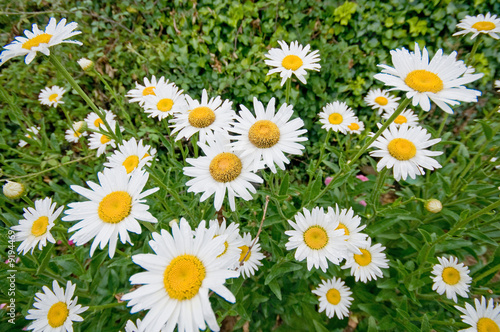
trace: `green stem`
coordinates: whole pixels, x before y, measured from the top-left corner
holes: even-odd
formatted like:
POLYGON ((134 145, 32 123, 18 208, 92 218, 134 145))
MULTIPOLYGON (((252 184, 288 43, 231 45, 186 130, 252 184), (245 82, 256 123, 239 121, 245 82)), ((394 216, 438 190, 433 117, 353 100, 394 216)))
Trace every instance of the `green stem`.
POLYGON ((320 150, 320 155, 318 160, 309 178, 309 184, 312 182, 313 176, 316 172, 320 165, 323 160, 324 153, 327 145, 330 141, 332 130, 328 130, 326 135, 324 143, 321 145, 320 150))
POLYGON ((22 111, 15 103, 10 97, 7 91, 1 83, 0 86, 0 97, 7 102, 13 112, 7 112, 11 121, 16 122, 22 128, 25 133, 29 133, 25 127, 26 124, 29 127, 33 126, 33 123, 24 115, 22 111))
POLYGON ((438 130, 436 137, 440 137, 445 125, 447 120, 449 116, 449 113, 445 113, 445 114, 442 120, 441 119, 441 123, 438 130))
POLYGON ((481 280, 491 274, 499 271, 500 269, 500 264, 497 264, 497 265, 489 269, 480 275, 476 277, 475 276, 473 280, 477 285, 477 282, 481 280))
POLYGON ((474 62, 474 56, 477 50, 479 45, 482 38, 481 34, 480 33, 476 40, 471 51, 468 55, 467 57, 466 64, 468 66, 472 66, 474 62))
POLYGON ((126 305, 126 303, 124 302, 119 303, 117 302, 112 302, 114 303, 110 303, 101 305, 89 306, 89 310, 100 310, 117 307, 118 306, 126 305))
POLYGON ((286 104, 289 104, 291 89, 291 83, 292 79, 291 76, 288 80, 287 78, 286 87, 286 104))
POLYGON ((73 122, 70 117, 67 111, 64 107, 65 106, 60 106, 60 108, 63 112, 68 123, 68 128, 71 130, 73 130, 73 122))
POLYGON ((373 212, 372 218, 376 215, 377 209, 376 210, 379 200, 376 199, 379 198, 385 182, 385 180, 388 170, 387 168, 383 168, 379 174, 378 175, 376 182, 375 187, 370 196, 370 199, 371 209, 373 212))

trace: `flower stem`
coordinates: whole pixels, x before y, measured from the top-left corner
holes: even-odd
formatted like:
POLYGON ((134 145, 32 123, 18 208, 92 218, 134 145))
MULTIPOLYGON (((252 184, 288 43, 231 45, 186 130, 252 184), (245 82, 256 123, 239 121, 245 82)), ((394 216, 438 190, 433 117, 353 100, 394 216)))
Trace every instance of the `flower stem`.
POLYGON ((89 310, 101 310, 115 307, 127 304, 124 302, 118 303, 120 302, 112 302, 114 303, 110 303, 101 305, 89 306, 89 310))
POLYGON ((288 80, 287 78, 286 87, 286 104, 289 104, 291 89, 291 80, 292 82, 291 76, 288 80))
POLYGON ((466 61, 466 65, 468 66, 472 66, 474 62, 474 56, 482 39, 481 33, 477 38, 470 53, 468 55, 466 61))

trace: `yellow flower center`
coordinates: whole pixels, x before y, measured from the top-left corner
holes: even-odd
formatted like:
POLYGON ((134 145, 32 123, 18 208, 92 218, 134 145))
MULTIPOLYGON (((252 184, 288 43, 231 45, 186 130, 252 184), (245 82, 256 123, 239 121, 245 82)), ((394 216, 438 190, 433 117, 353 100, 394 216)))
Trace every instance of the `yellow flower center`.
POLYGON ((80 135, 82 134, 77 131, 75 131, 73 135, 75 137, 77 137, 82 136, 80 135))
POLYGON ((225 152, 219 154, 212 159, 209 166, 209 170, 211 175, 216 181, 221 182, 229 182, 234 180, 241 174, 242 166, 241 160, 237 156, 232 153, 225 152))
POLYGON ((298 69, 303 65, 303 61, 302 60, 299 56, 293 55, 287 55, 282 61, 282 66, 285 68, 289 70, 293 70, 294 71, 298 69))
POLYGON ((151 95, 155 95, 154 89, 156 88, 153 86, 149 86, 151 87, 147 87, 143 89, 142 95, 144 96, 151 95))
POLYGON ((245 262, 249 260, 251 256, 251 250, 249 253, 249 247, 245 245, 242 246, 238 248, 242 250, 239 261, 242 262, 243 260, 243 258, 245 262), (248 251, 248 256, 247 254, 248 251))
POLYGON ((471 27, 479 31, 488 31, 492 30, 496 28, 496 26, 493 22, 485 21, 481 21, 473 24, 471 27))
POLYGON ((439 76, 429 71, 420 69, 421 70, 414 70, 409 73, 406 77, 404 81, 409 87, 417 91, 422 92, 430 92, 437 93, 443 89, 443 81, 439 77, 439 76))
POLYGON ((361 252, 361 254, 354 254, 354 259, 358 265, 359 264, 361 266, 366 266, 370 264, 372 260, 372 258, 371 254, 368 250, 364 249, 359 249, 361 252))
POLYGON ((62 326, 66 320, 69 314, 69 311, 65 302, 58 302, 54 304, 50 307, 50 308, 47 315, 48 323, 52 328, 56 328, 62 326))
POLYGON ((175 257, 166 268, 164 274, 163 281, 165 289, 170 297, 179 301, 188 300, 194 297, 198 292, 206 275, 206 271, 204 265, 196 256, 186 254, 175 257))
POLYGON ((450 285, 454 285, 458 283, 460 280, 460 275, 459 271, 455 268, 451 267, 446 267, 445 269, 444 267, 442 274, 442 278, 444 282, 450 285))
POLYGON ((44 33, 30 39, 23 43, 22 48, 26 49, 31 50, 31 48, 36 47, 43 43, 49 43, 52 37, 52 35, 44 33))
POLYGON ((379 97, 376 97, 374 101, 376 102, 374 103, 380 104, 378 105, 384 106, 388 104, 388 99, 386 97, 382 96, 377 96, 379 97))
POLYGON ((109 142, 110 142, 111 139, 107 136, 106 135, 102 135, 100 139, 101 144, 105 144, 109 142))
POLYGON ((131 208, 131 204, 132 198, 127 192, 123 191, 114 191, 103 198, 99 204, 98 209, 98 214, 101 220, 107 223, 119 223, 130 214, 131 208))
POLYGON ((163 112, 167 112, 171 110, 173 105, 173 100, 168 98, 163 98, 165 99, 161 99, 157 104, 157 107, 159 111, 163 112))
POLYGON ((334 305, 336 305, 340 302, 341 298, 340 293, 337 289, 333 288, 327 291, 326 296, 328 302, 334 305))
POLYGON ((46 233, 48 224, 49 224, 49 220, 47 216, 41 216, 33 222, 33 224, 31 228, 31 233, 36 237, 40 236, 46 233))
POLYGON ((190 124, 194 127, 199 128, 203 128, 207 127, 212 124, 215 120, 215 115, 214 111, 210 108, 205 106, 201 106, 194 109, 189 112, 188 120, 190 124))
POLYGON ((122 164, 126 169, 127 173, 129 173, 133 171, 138 165, 139 161, 139 159, 137 155, 132 155, 128 157, 127 157, 123 163, 122 164))
POLYGON ((354 131, 355 130, 359 130, 360 128, 359 124, 356 123, 352 123, 349 125, 348 126, 349 129, 354 131))
POLYGON ((250 127, 248 136, 251 143, 259 148, 269 148, 277 144, 280 138, 280 130, 276 124, 269 120, 259 120, 250 127))
POLYGON ((58 96, 58 94, 56 93, 52 94, 48 97, 48 98, 50 102, 55 102, 57 100, 58 96))
POLYGON ((500 329, 497 323, 491 319, 486 317, 483 317, 478 320, 477 325, 477 331, 480 332, 500 332, 500 329))
POLYGON ((387 147, 390 155, 400 161, 409 160, 415 156, 417 151, 415 146, 412 142, 407 139, 401 138, 397 138, 390 141, 387 147))
POLYGON ((94 122, 94 126, 98 128, 99 128, 101 124, 104 124, 101 118, 97 118, 94 122))
POLYGON ((398 115, 394 121, 394 123, 401 125, 402 124, 407 123, 407 118, 405 116, 399 115, 398 115))
POLYGON ((348 229, 343 223, 339 223, 338 228, 337 226, 336 230, 339 229, 343 229, 344 231, 344 235, 348 235, 350 234, 348 229))
POLYGON ((316 225, 310 227, 304 232, 303 237, 305 244, 311 249, 318 250, 324 248, 328 244, 329 238, 327 233, 325 229, 320 226, 316 225))
POLYGON ((334 113, 330 114, 328 119, 331 124, 336 125, 341 124, 343 121, 343 116, 341 114, 337 113, 334 113))

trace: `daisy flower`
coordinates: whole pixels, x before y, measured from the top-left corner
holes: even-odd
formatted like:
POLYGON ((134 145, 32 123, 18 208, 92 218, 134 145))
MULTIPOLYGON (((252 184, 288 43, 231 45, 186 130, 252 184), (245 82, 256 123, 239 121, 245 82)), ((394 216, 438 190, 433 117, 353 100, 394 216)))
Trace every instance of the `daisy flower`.
POLYGON ((469 271, 468 267, 461 263, 459 264, 457 258, 452 256, 448 259, 444 257, 438 257, 439 264, 434 265, 431 273, 435 276, 432 278, 434 282, 432 289, 441 295, 446 292, 446 297, 453 300, 457 304, 457 294, 463 297, 467 298, 470 284, 473 279, 468 275, 469 271))
MULTIPOLYGON (((405 109, 395 118, 393 123, 399 128, 401 125, 406 124, 410 127, 418 126, 418 122, 419 120, 418 116, 410 109, 405 109)), ((386 112, 382 117, 387 120, 391 117, 394 112, 390 112, 386 112)))
POLYGON ((347 132, 350 134, 360 134, 364 131, 365 127, 364 123, 358 119, 356 118, 351 124, 347 125, 347 132))
POLYGON ((150 161, 154 158, 150 153, 152 148, 148 145, 144 146, 141 139, 138 143, 135 138, 133 138, 127 141, 123 141, 123 144, 118 145, 118 149, 114 151, 112 155, 108 157, 108 161, 103 166, 114 169, 117 168, 125 168, 127 173, 128 174, 135 170, 140 170, 146 165, 150 165, 150 161))
POLYGON ((381 150, 370 151, 371 156, 382 158, 377 165, 377 171, 381 171, 384 167, 393 168, 394 178, 398 181, 402 179, 405 180, 409 176, 414 180, 417 174, 421 175, 425 174, 423 168, 431 170, 441 168, 441 165, 431 157, 441 155, 443 151, 435 151, 427 150, 427 148, 441 141, 441 138, 431 139, 431 135, 427 133, 426 129, 418 126, 414 127, 409 127, 405 123, 398 128, 393 122, 371 146, 381 150))
POLYGON ((321 67, 318 62, 320 61, 318 50, 309 53, 310 45, 304 47, 296 41, 292 42, 289 47, 285 41, 278 41, 278 42, 282 48, 273 48, 264 56, 268 59, 264 63, 274 68, 269 71, 267 75, 270 75, 274 73, 279 73, 282 79, 281 86, 285 84, 286 80, 290 78, 293 74, 304 84, 306 84, 305 74, 307 74, 306 70, 312 70, 319 71, 321 67))
POLYGON ((144 98, 145 102, 143 106, 145 113, 149 113, 149 117, 156 117, 161 120, 173 114, 187 110, 187 104, 184 93, 182 94, 183 90, 179 90, 179 88, 172 83, 167 84, 158 84, 154 90, 155 94, 146 95, 144 98))
POLYGON ((215 236, 224 235, 226 239, 224 243, 224 251, 216 258, 223 258, 229 263, 228 268, 234 270, 238 266, 240 255, 242 250, 241 248, 244 244, 243 240, 239 233, 239 225, 233 222, 228 226, 226 228, 226 221, 224 218, 223 223, 219 224, 218 220, 211 220, 209 223, 209 227, 215 227, 215 236))
POLYGON ((144 171, 138 171, 127 175, 125 168, 109 169, 105 168, 102 172, 98 173, 99 184, 90 181, 86 182, 92 190, 72 184, 71 189, 90 200, 83 202, 76 202, 68 204, 69 209, 65 211, 66 216, 61 219, 65 221, 80 221, 71 227, 67 232, 75 232, 70 239, 78 245, 82 245, 94 238, 90 251, 91 257, 99 244, 102 250, 109 242, 109 257, 114 257, 119 234, 122 243, 128 242, 132 245, 128 231, 141 235, 141 227, 137 220, 147 222, 156 223, 157 219, 148 212, 149 206, 145 204, 144 198, 155 192, 160 188, 154 188, 142 192, 150 175, 144 171))
POLYGON ((492 15, 488 12, 486 15, 480 14, 476 16, 470 16, 468 15, 457 24, 457 28, 464 29, 453 34, 453 36, 464 35, 469 33, 473 33, 471 40, 481 33, 487 34, 491 37, 495 39, 499 39, 498 33, 500 33, 500 19, 496 15, 492 15))
POLYGON ((295 253, 295 259, 300 262, 307 258, 307 267, 310 271, 314 265, 315 268, 321 268, 323 272, 326 272, 328 265, 328 260, 337 265, 346 257, 347 249, 346 241, 347 237, 344 233, 343 229, 339 227, 339 221, 329 218, 324 212, 323 208, 315 207, 310 211, 305 208, 303 210, 303 214, 299 212, 295 215, 295 222, 288 220, 288 223, 292 226, 293 230, 285 231, 285 234, 290 237, 286 245, 287 250, 297 249, 295 253))
POLYGON ((34 299, 36 302, 32 305, 37 309, 29 309, 26 319, 31 320, 36 320, 27 327, 27 330, 34 330, 34 332, 56 332, 73 331, 73 322, 80 322, 84 319, 79 315, 89 309, 78 304, 78 296, 73 297, 76 285, 68 281, 65 289, 59 286, 58 282, 54 280, 52 286, 53 291, 46 286, 42 287, 43 293, 37 293, 34 299))
MULTIPOLYGON (((38 135, 40 128, 40 126, 33 126, 27 129, 27 130, 29 133, 25 134, 25 137, 27 137, 31 139, 36 139, 36 137, 34 136, 38 135), (29 134, 30 132, 32 134, 29 134)), ((28 144, 26 141, 22 140, 20 140, 18 145, 21 147, 23 147, 27 145, 28 144)))
POLYGON ((65 132, 65 138, 68 142, 73 143, 78 143, 80 136, 85 136, 89 135, 85 132, 82 133, 73 129, 67 129, 65 132))
POLYGON ((494 85, 497 90, 497 92, 500 92, 500 80, 496 80, 494 83, 494 85))
POLYGON ((386 248, 377 243, 371 247, 371 238, 368 237, 364 245, 358 247, 362 254, 349 253, 347 257, 346 262, 342 269, 346 269, 350 268, 350 274, 355 277, 356 282, 360 280, 364 283, 373 279, 375 280, 379 277, 384 277, 381 268, 389 268, 385 253, 381 252, 386 248))
POLYGON ((155 95, 155 88, 159 85, 164 85, 168 84, 169 80, 165 80, 165 77, 161 77, 157 80, 154 74, 150 80, 145 77, 144 80, 144 85, 138 84, 140 83, 135 82, 136 88, 129 91, 126 96, 130 98, 129 103, 138 102, 140 106, 144 105, 146 101, 145 97, 149 95, 155 95))
POLYGON ((7 198, 14 199, 20 198, 24 193, 26 188, 25 187, 22 183, 20 183, 12 181, 6 181, 6 182, 3 186, 2 191, 3 189, 3 193, 7 198))
POLYGON ((327 217, 339 223, 336 229, 342 229, 344 232, 347 249, 353 253, 360 254, 360 250, 357 248, 362 246, 366 243, 366 239, 368 235, 360 232, 366 227, 366 225, 360 226, 361 218, 354 214, 353 208, 339 210, 337 203, 334 211, 333 207, 328 207, 327 213, 327 217))
POLYGON ((349 287, 345 286, 345 283, 339 278, 334 277, 330 280, 323 280, 321 284, 311 292, 319 296, 319 311, 320 313, 326 310, 326 314, 328 318, 333 318, 334 314, 340 319, 342 319, 349 316, 349 308, 353 300, 351 296, 352 294, 349 287))
POLYGON ((77 62, 81 68, 81 69, 85 71, 89 70, 93 67, 94 63, 93 61, 86 58, 82 58, 77 61, 77 62))
POLYGON ((51 197, 46 197, 48 198, 36 200, 34 203, 36 208, 29 207, 24 209, 23 219, 19 221, 19 225, 12 226, 11 229, 17 231, 16 236, 16 241, 22 241, 17 250, 20 253, 26 254, 30 249, 33 254, 34 248, 38 245, 39 250, 43 249, 47 242, 55 243, 55 240, 49 230, 54 226, 54 222, 59 216, 63 210, 63 206, 56 210, 57 203, 52 203, 51 197))
POLYGON ((41 104, 56 107, 60 104, 61 104, 65 103, 61 100, 63 95, 66 91, 65 89, 58 86, 54 86, 50 87, 47 87, 41 91, 38 98, 41 104))
POLYGON ((472 74, 468 72, 468 67, 461 61, 456 60, 457 52, 447 55, 443 55, 442 49, 438 50, 430 62, 428 53, 425 47, 422 52, 416 42, 414 52, 410 52, 404 48, 391 51, 392 59, 395 68, 385 65, 378 65, 383 68, 382 73, 376 74, 374 77, 389 86, 393 86, 392 90, 397 90, 406 91, 406 97, 412 100, 413 106, 419 105, 425 111, 429 111, 431 106, 430 99, 440 108, 447 113, 453 114, 453 109, 448 105, 459 105, 459 101, 470 102, 477 102, 477 97, 481 95, 480 91, 468 89, 463 85, 481 78, 483 74, 472 74))
POLYGON ((187 158, 185 161, 194 167, 183 167, 184 175, 194 177, 185 184, 189 187, 188 192, 203 193, 200 199, 200 203, 215 194, 214 201, 214 207, 218 212, 221 208, 227 192, 231 210, 235 212, 235 197, 240 197, 247 201, 252 199, 251 193, 256 193, 256 189, 250 182, 262 183, 263 179, 251 171, 250 156, 242 157, 241 153, 237 152, 230 148, 228 137, 221 134, 209 136, 205 143, 197 142, 206 156, 195 158, 187 158))
MULTIPOLYGON (((115 140, 109 135, 109 136, 100 132, 92 132, 89 139, 89 149, 93 150, 97 149, 97 156, 99 156, 106 152, 107 145, 112 147, 115 148, 116 146, 115 140)), ((112 130, 115 130, 116 126, 116 121, 112 121, 108 122, 109 125, 112 130)), ((120 127, 119 128, 120 131, 123 132, 124 128, 120 127)), ((103 128, 100 129, 104 130, 103 128)))
POLYGON ((323 125, 321 128, 327 130, 339 131, 346 135, 348 125, 350 125, 358 120, 351 108, 347 106, 345 102, 334 101, 333 103, 330 103, 323 107, 323 111, 319 113, 320 121, 323 125))
POLYGON ((179 224, 173 224, 172 235, 164 230, 160 233, 152 233, 152 239, 149 243, 155 254, 139 254, 132 257, 132 261, 148 271, 136 274, 129 278, 132 285, 144 285, 125 295, 121 299, 129 301, 128 306, 132 306, 131 313, 135 313, 141 310, 149 310, 142 321, 139 331, 173 331, 177 325, 178 332, 204 330, 208 327, 214 331, 219 331, 216 318, 209 300, 209 289, 231 303, 235 303, 235 297, 224 285, 226 279, 238 277, 238 273, 227 269, 227 264, 224 260, 216 258, 224 251, 225 236, 215 236, 215 228, 206 229, 202 220, 199 228, 194 233, 186 220, 182 218, 179 224))
POLYGON ((364 99, 366 103, 374 109, 377 110, 380 116, 385 110, 387 112, 394 111, 399 105, 397 101, 401 98, 397 97, 391 96, 388 91, 380 89, 371 89, 368 93, 364 99))
POLYGON ((130 320, 127 321, 125 328, 125 332, 139 332, 139 329, 141 325, 141 320, 139 319, 138 318, 135 325, 134 322, 130 320))
POLYGON ((73 22, 66 25, 66 19, 63 19, 57 23, 55 18, 50 18, 49 22, 44 31, 40 30, 36 24, 31 25, 33 31, 27 30, 24 31, 25 37, 20 36, 16 37, 14 41, 4 47, 5 50, 0 54, 0 66, 8 60, 14 57, 26 55, 25 59, 25 63, 28 64, 33 60, 37 52, 41 52, 49 57, 50 53, 49 47, 63 43, 73 43, 78 45, 82 45, 81 42, 73 40, 67 40, 67 38, 80 34, 80 31, 74 31, 77 27, 77 23, 73 22))
POLYGON ((235 112, 232 108, 232 102, 228 100, 223 100, 219 97, 208 99, 207 91, 203 89, 201 101, 194 100, 187 94, 186 98, 188 106, 181 112, 175 114, 174 118, 170 120, 173 129, 172 134, 177 133, 176 141, 184 137, 188 139, 196 133, 199 133, 199 142, 205 142, 208 135, 218 132, 226 133, 235 116, 235 112))
MULTIPOLYGON (((85 119, 88 128, 94 130, 99 130, 99 129, 103 124, 103 129, 107 128, 104 125, 103 120, 94 112, 92 112, 88 114, 88 115, 85 119)), ((105 119, 111 127, 113 129, 115 128, 111 126, 111 122, 115 121, 115 116, 111 111, 107 110, 100 110, 103 111, 105 115, 105 119)))
POLYGON ((290 162, 283 152, 294 155, 302 155, 302 150, 306 148, 297 142, 306 141, 308 137, 298 137, 308 131, 303 129, 304 123, 300 118, 290 120, 293 114, 293 105, 283 104, 277 112, 275 110, 275 98, 272 97, 265 109, 263 104, 254 97, 253 101, 255 117, 245 106, 241 105, 241 109, 232 128, 228 130, 238 135, 230 137, 237 142, 232 143, 233 148, 237 151, 241 151, 243 156, 253 156, 253 161, 254 169, 257 170, 263 162, 270 168, 273 173, 276 173, 275 162, 281 170, 285 170, 285 165, 290 162))
POLYGON ((465 308, 455 306, 455 308, 464 314, 460 316, 464 323, 471 325, 471 327, 459 331, 466 332, 477 332, 500 331, 500 305, 495 306, 493 299, 486 300, 484 296, 481 296, 481 300, 477 299, 474 300, 475 308, 468 303, 465 303, 465 308))
POLYGON ((265 256, 261 252, 261 248, 258 242, 258 237, 254 246, 250 248, 253 242, 253 240, 250 233, 244 233, 242 238, 243 242, 243 246, 239 247, 240 251, 239 264, 237 268, 240 274, 244 278, 248 278, 254 275, 258 268, 258 267, 264 265, 260 262, 265 256))

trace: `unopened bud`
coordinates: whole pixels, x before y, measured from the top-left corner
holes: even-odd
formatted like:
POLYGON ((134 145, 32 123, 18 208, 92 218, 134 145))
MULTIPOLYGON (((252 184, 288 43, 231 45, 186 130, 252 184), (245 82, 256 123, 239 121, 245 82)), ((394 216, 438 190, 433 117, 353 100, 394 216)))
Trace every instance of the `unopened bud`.
POLYGON ((179 222, 179 220, 178 219, 174 219, 169 222, 169 225, 171 228, 175 225, 173 224, 178 224, 179 222))
POLYGON ((3 187, 3 192, 5 196, 11 199, 15 199, 20 198, 23 194, 25 190, 25 188, 23 184, 15 182, 7 181, 7 182, 3 187))
POLYGON ((77 132, 81 133, 85 130, 87 126, 85 121, 78 121, 73 123, 73 130, 77 132))
POLYGON ((81 59, 77 61, 81 68, 85 71, 86 71, 92 68, 93 64, 94 64, 93 61, 90 60, 86 58, 81 58, 81 59))
POLYGON ((442 209, 442 204, 439 200, 435 199, 430 199, 425 202, 425 209, 432 213, 439 213, 442 209))

